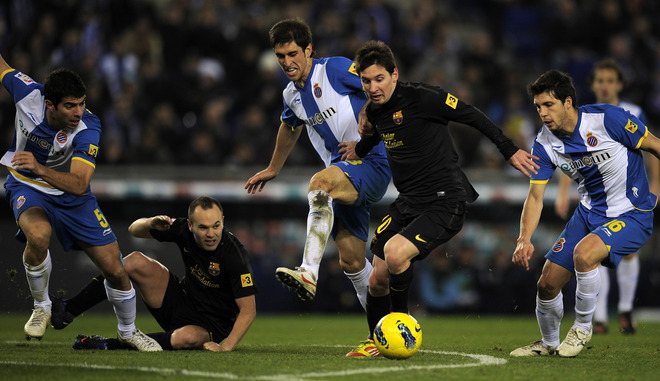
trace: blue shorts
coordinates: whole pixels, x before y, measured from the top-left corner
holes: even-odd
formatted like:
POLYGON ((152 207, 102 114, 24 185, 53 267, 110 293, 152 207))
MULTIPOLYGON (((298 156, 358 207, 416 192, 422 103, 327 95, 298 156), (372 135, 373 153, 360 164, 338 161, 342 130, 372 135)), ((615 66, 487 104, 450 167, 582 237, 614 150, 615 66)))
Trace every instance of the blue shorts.
POLYGON ((633 210, 614 218, 602 216, 591 212, 580 204, 552 248, 545 256, 548 260, 565 268, 571 272, 575 272, 573 254, 575 246, 587 235, 591 233, 598 235, 609 248, 609 257, 601 262, 605 266, 613 268, 617 266, 624 256, 635 253, 645 244, 650 237, 653 229, 653 211, 647 211, 633 210))
MULTIPOLYGON (((116 238, 109 224, 101 211, 93 194, 89 193, 82 196, 77 196, 66 194, 60 196, 48 195, 18 181, 9 175, 5 183, 6 196, 17 222, 22 212, 31 207, 39 207, 44 210, 61 244, 66 252, 83 249, 78 244, 82 243, 92 246, 103 246, 115 242, 116 238)), ((20 228, 15 236, 20 242, 26 243, 26 238, 20 228)))
MULTIPOLYGON (((391 179, 391 172, 386 157, 374 155, 369 155, 361 160, 342 161, 330 164, 340 168, 352 183, 358 193, 358 198, 353 204, 349 205, 333 202, 333 208, 335 219, 341 220, 342 225, 354 235, 366 242, 369 236, 370 210, 371 205, 381 200, 387 190, 389 184, 391 179)), ((332 230, 332 238, 336 237, 338 224, 335 223, 332 230)))

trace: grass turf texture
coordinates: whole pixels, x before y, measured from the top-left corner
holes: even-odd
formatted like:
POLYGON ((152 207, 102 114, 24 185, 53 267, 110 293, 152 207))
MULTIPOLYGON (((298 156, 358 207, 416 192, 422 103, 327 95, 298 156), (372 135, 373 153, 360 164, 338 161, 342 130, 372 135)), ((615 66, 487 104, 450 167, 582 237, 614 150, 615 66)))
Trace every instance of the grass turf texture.
MULTIPOLYGON (((660 361, 660 323, 640 322, 637 335, 625 336, 616 331, 617 323, 612 321, 610 327, 616 330, 606 335, 596 335, 577 358, 563 359, 558 357, 510 358, 509 351, 540 338, 535 317, 463 316, 416 316, 423 330, 423 345, 419 352, 407 360, 390 360, 382 358, 363 359, 345 358, 344 354, 366 337, 366 320, 360 315, 259 315, 249 332, 233 353, 212 353, 201 351, 181 351, 154 353, 141 353, 133 351, 79 351, 71 348, 77 334, 100 334, 112 338, 115 334, 116 321, 113 315, 88 314, 79 318, 63 331, 57 331, 49 327, 42 341, 25 341, 23 327, 30 312, 0 314, 0 380, 88 380, 101 379, 144 380, 164 379, 179 380, 362 380, 366 377, 384 380, 455 379, 521 380, 542 379, 640 380, 658 379, 658 365, 660 361)), ((142 313, 137 322, 143 332, 154 332, 160 330, 152 318, 142 313)), ((572 321, 569 317, 564 319, 561 335, 562 340, 572 321)))

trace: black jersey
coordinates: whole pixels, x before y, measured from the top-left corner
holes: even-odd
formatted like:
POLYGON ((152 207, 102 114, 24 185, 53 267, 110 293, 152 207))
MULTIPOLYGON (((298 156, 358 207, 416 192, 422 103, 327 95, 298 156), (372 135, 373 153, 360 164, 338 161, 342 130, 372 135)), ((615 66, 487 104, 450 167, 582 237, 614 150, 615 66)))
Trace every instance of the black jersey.
POLYGON ((423 202, 441 199, 472 202, 479 196, 459 166, 459 158, 448 128, 448 123, 452 121, 469 125, 477 129, 494 142, 507 161, 518 149, 487 116, 478 109, 458 99, 441 88, 421 83, 398 82, 389 101, 382 105, 371 103, 365 111, 368 119, 377 131, 372 137, 362 140, 356 148, 356 153, 360 156, 381 140, 384 142, 392 174, 393 182, 401 197, 411 201, 423 202))
POLYGON ((168 230, 162 231, 151 229, 150 234, 157 240, 163 242, 175 242, 179 248, 185 267, 185 276, 181 282, 182 287, 199 313, 211 318, 234 321, 239 311, 235 299, 256 294, 258 290, 253 280, 252 271, 246 249, 236 237, 225 229, 222 234, 221 241, 216 250, 211 252, 201 249, 195 242, 193 234, 189 230, 186 218, 177 218, 168 230))

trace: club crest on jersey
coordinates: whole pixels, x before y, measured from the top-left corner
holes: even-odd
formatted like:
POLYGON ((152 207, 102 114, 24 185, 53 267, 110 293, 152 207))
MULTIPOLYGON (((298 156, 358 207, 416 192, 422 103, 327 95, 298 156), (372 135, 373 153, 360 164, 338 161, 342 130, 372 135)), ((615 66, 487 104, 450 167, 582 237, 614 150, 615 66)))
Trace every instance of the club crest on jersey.
POLYGON ((458 101, 458 99, 454 96, 448 93, 445 103, 450 107, 454 109, 456 109, 458 101))
POLYGON ((564 238, 560 238, 555 244, 552 249, 554 253, 555 252, 558 252, 562 250, 565 242, 565 240, 564 238))
POLYGON ((590 132, 585 136, 587 137, 586 141, 589 146, 594 147, 598 144, 598 141, 596 137, 590 132))
POLYGON ((20 209, 26 201, 24 196, 19 196, 19 197, 16 201, 16 209, 20 209))
POLYGON ((393 121, 396 125, 400 125, 402 123, 403 119, 402 110, 398 111, 393 114, 393 121))
POLYGON ((27 75, 20 72, 16 72, 18 73, 14 76, 19 79, 27 85, 33 84, 34 82, 34 80, 30 77, 27 75))
POLYGON ((218 276, 220 273, 220 267, 219 263, 214 262, 210 262, 209 265, 209 274, 213 276, 218 276))
POLYGON ((629 119, 627 125, 626 123, 625 129, 629 131, 630 133, 634 133, 636 132, 638 127, 637 124, 636 124, 629 119))
POLYGON ((319 86, 318 83, 315 83, 313 87, 313 91, 315 96, 318 98, 320 98, 322 95, 322 90, 319 86))
POLYGON ((61 131, 59 132, 58 132, 56 136, 56 140, 61 144, 63 144, 68 140, 68 136, 65 132, 61 131))

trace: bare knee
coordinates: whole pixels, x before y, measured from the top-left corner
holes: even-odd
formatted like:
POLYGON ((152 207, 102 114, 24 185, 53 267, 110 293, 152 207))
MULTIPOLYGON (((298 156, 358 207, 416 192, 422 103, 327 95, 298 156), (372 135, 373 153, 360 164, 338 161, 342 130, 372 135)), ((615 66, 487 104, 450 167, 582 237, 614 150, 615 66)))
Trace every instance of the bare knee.
POLYGON ((210 337, 207 330, 199 326, 185 326, 176 330, 172 333, 170 341, 173 348, 176 349, 201 349, 206 341, 210 341, 210 337))
POLYGON ((562 288, 551 284, 545 280, 542 276, 537 283, 537 289, 538 295, 541 300, 549 300, 554 298, 558 295, 562 288))
POLYGON ((373 270, 369 278, 369 293, 373 296, 383 296, 389 294, 389 278, 387 273, 383 274, 379 274, 374 271, 373 270))
MULTIPOLYGON (((308 187, 308 192, 319 190, 321 190, 329 193, 331 191, 332 185, 331 181, 321 172, 318 172, 310 179, 308 187)), ((319 200, 322 206, 324 201, 327 205, 327 199, 323 200, 319 200)))
POLYGON ((360 272, 366 266, 366 261, 365 257, 357 258, 353 257, 349 258, 340 255, 339 262, 342 269, 345 273, 350 274, 354 274, 360 272))
POLYGON ((145 269, 148 264, 149 259, 142 253, 138 251, 135 251, 123 258, 125 270, 130 276, 141 269, 145 269))

